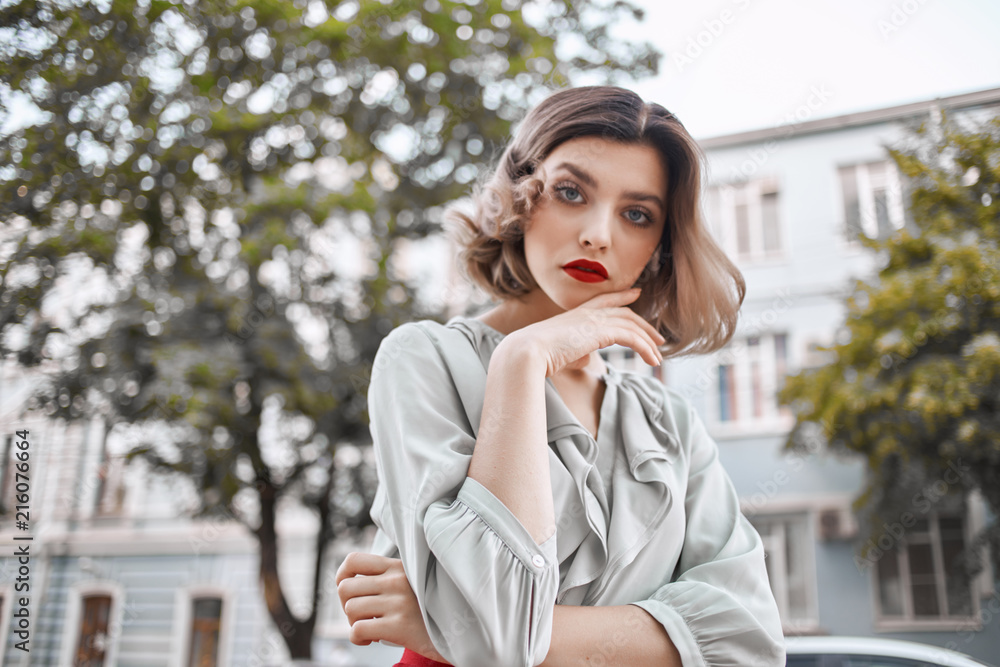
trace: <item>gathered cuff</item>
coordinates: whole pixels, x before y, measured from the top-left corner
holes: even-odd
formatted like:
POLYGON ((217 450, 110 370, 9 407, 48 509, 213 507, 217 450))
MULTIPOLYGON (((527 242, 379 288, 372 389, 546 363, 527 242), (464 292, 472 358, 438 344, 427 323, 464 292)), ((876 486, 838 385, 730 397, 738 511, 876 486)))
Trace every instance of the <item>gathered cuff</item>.
POLYGON ((536 543, 528 530, 502 501, 475 479, 468 477, 457 495, 457 500, 474 512, 504 543, 527 569, 536 575, 542 573, 545 569, 558 565, 556 533, 540 544, 536 543))
POLYGON ((434 568, 429 571, 418 595, 431 641, 447 661, 465 667, 489 667, 493 666, 530 667, 544 661, 550 647, 554 605, 558 589, 559 575, 555 535, 538 545, 514 514, 482 484, 468 477, 453 502, 443 500, 432 504, 424 516, 426 543, 434 558, 434 568))
POLYGON ((658 600, 651 599, 631 603, 649 612, 664 628, 677 650, 682 663, 686 667, 702 667, 707 665, 693 632, 679 612, 669 605, 658 600))
MULTIPOLYGON (((703 582, 674 582, 661 588, 653 598, 631 603, 644 609, 661 623, 675 646, 685 666, 741 666, 780 667, 786 664, 783 637, 775 637, 752 611, 737 604, 721 590, 703 582)), ((761 609, 762 618, 770 618, 761 609)))

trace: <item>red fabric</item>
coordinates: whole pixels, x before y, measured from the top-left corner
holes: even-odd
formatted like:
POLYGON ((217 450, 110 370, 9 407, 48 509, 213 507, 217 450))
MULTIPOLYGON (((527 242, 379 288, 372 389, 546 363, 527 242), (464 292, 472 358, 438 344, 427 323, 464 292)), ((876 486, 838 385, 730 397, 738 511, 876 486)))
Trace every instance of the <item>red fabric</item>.
POLYGON ((406 648, 400 660, 394 667, 450 667, 450 665, 427 658, 420 654, 406 648))

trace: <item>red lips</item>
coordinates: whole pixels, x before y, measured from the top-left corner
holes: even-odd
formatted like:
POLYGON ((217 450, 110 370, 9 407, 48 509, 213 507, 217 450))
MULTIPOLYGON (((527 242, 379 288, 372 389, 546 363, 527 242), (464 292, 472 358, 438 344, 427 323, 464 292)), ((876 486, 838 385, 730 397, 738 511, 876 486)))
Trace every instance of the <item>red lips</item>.
POLYGON ((599 282, 608 279, 608 274, 606 269, 600 263, 582 259, 577 259, 561 267, 574 278, 582 282, 599 282))

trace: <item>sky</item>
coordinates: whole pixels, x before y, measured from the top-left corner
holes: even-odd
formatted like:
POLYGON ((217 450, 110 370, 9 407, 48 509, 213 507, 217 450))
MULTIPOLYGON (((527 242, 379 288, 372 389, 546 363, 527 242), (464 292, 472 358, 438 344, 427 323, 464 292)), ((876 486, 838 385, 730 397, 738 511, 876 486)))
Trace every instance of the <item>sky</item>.
MULTIPOLYGON (((630 86, 645 98, 657 102, 674 112, 696 139, 779 125, 800 107, 812 103, 810 118, 821 118, 997 87, 1000 81, 1000 2, 989 0, 700 0, 629 0, 647 12, 643 22, 623 21, 611 33, 625 40, 651 41, 663 54, 659 75, 630 86)), ((24 108, 15 104, 16 112, 8 122, 23 114, 24 108)))
POLYGON ((1000 86, 1000 1, 988 0, 710 0, 695 3, 676 0, 630 0, 647 11, 644 21, 623 23, 611 33, 624 39, 651 41, 663 54, 658 76, 630 86, 647 100, 658 102, 674 113, 697 139, 778 125, 803 104, 812 104, 810 120, 909 103, 1000 86))

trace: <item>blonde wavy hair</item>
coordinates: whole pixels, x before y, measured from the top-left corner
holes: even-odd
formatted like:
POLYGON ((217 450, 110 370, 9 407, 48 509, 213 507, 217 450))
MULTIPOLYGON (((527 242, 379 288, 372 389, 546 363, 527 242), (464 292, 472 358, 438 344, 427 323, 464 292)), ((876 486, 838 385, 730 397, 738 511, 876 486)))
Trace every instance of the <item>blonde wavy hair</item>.
POLYGON ((657 251, 634 285, 643 288, 640 298, 628 306, 658 329, 668 342, 660 348, 665 356, 712 352, 724 346, 733 335, 745 293, 745 283, 741 273, 714 241, 703 222, 699 204, 704 153, 677 118, 661 105, 645 102, 631 90, 612 86, 587 86, 556 91, 530 111, 493 167, 472 187, 472 215, 462 211, 457 201, 444 210, 446 230, 458 246, 460 268, 465 277, 499 300, 519 297, 538 287, 525 260, 523 236, 533 210, 546 189, 535 168, 559 145, 568 140, 592 135, 621 143, 647 145, 657 150, 666 166, 668 179, 666 226, 657 251))

